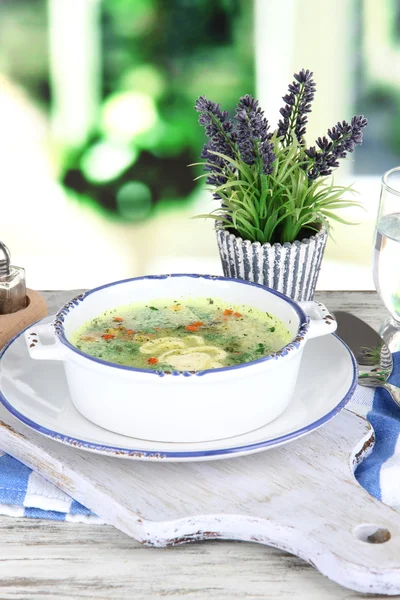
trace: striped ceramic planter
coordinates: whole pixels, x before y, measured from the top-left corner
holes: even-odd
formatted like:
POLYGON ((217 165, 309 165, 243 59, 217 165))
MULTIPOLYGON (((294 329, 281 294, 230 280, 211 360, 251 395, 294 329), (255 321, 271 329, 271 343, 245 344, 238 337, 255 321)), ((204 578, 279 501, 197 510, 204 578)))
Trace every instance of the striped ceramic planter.
POLYGON ((281 292, 297 301, 305 301, 313 299, 318 276, 328 236, 326 229, 322 228, 319 232, 309 238, 291 243, 261 244, 257 242, 252 243, 248 240, 244 240, 225 230, 216 230, 217 238, 224 276, 247 280, 262 284, 281 292))

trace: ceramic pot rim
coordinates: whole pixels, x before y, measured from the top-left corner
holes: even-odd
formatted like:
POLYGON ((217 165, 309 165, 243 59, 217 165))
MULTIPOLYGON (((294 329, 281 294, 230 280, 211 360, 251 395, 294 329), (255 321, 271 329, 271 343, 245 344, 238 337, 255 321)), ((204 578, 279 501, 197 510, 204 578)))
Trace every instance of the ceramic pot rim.
POLYGON ((280 247, 286 248, 294 246, 299 246, 308 245, 312 242, 314 242, 319 239, 327 237, 328 233, 324 225, 322 225, 320 230, 311 236, 307 238, 303 238, 302 240, 296 240, 293 242, 286 242, 282 244, 278 242, 272 244, 269 242, 262 244, 259 242, 252 242, 249 240, 245 240, 241 237, 232 233, 225 229, 217 229, 218 225, 220 222, 216 220, 216 233, 232 239, 236 239, 239 243, 247 245, 247 246, 263 248, 282 248, 280 247))

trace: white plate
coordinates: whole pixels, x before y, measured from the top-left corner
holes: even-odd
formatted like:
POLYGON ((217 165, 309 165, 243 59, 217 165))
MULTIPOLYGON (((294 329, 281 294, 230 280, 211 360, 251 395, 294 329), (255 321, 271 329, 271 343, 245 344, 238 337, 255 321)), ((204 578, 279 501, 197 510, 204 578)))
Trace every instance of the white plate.
MULTIPOLYGON (((307 434, 329 421, 342 409, 352 396, 356 387, 357 371, 354 357, 346 345, 334 334, 308 341, 304 351, 303 360, 294 398, 288 409, 274 421, 249 433, 227 439, 200 443, 164 443, 147 441, 116 434, 100 427, 87 420, 74 407, 70 399, 62 363, 54 361, 35 361, 29 357, 24 336, 20 334, 5 347, 0 356, 0 401, 13 415, 36 431, 59 442, 80 449, 106 455, 140 460, 187 461, 210 460, 250 454, 283 444, 307 434)), ((48 317, 41 322, 50 322, 53 317, 48 317)), ((110 408, 112 411, 112 398, 110 398, 110 408)))

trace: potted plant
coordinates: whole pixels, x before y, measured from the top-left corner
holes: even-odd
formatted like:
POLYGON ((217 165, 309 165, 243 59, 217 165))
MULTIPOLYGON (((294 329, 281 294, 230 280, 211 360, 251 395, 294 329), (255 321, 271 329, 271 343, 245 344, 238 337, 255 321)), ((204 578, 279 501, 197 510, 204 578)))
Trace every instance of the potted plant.
POLYGON ((201 154, 206 179, 220 205, 209 214, 200 216, 215 219, 218 243, 224 275, 258 282, 278 290, 297 300, 311 300, 313 296, 330 226, 330 220, 346 222, 333 211, 358 204, 355 200, 344 198, 345 192, 353 192, 352 188, 334 185, 331 175, 341 159, 362 143, 362 132, 368 121, 363 115, 353 117, 350 123, 345 121, 339 122, 312 146, 307 148, 305 142, 306 123, 315 91, 313 73, 304 69, 296 75, 283 99, 285 103, 276 131, 272 132, 258 101, 249 95, 240 98, 233 120, 219 105, 202 96, 196 102, 195 109, 200 113, 199 122, 204 127, 208 139, 201 154))

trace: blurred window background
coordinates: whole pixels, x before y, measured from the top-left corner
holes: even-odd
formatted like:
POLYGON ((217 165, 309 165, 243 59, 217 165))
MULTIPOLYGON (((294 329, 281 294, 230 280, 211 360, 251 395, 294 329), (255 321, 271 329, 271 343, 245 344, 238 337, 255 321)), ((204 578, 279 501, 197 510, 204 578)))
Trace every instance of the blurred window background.
POLYGON ((370 119, 363 144, 338 171, 335 181, 353 183, 365 210, 348 210, 344 216, 360 224, 352 226, 335 225, 319 280, 319 289, 373 289, 371 270, 371 246, 382 173, 400 163, 400 0, 337 0, 330 2, 288 0, 0 0, 0 75, 1 239, 10 247, 14 263, 26 267, 28 286, 44 289, 90 287, 112 280, 149 273, 174 272, 221 272, 212 222, 190 218, 213 208, 211 197, 194 178, 201 172, 187 166, 198 161, 204 138, 193 107, 196 97, 204 94, 232 112, 241 94, 256 94, 275 128, 282 100, 293 73, 304 67, 314 71, 317 93, 306 140, 310 143, 337 122, 362 112, 370 119))

